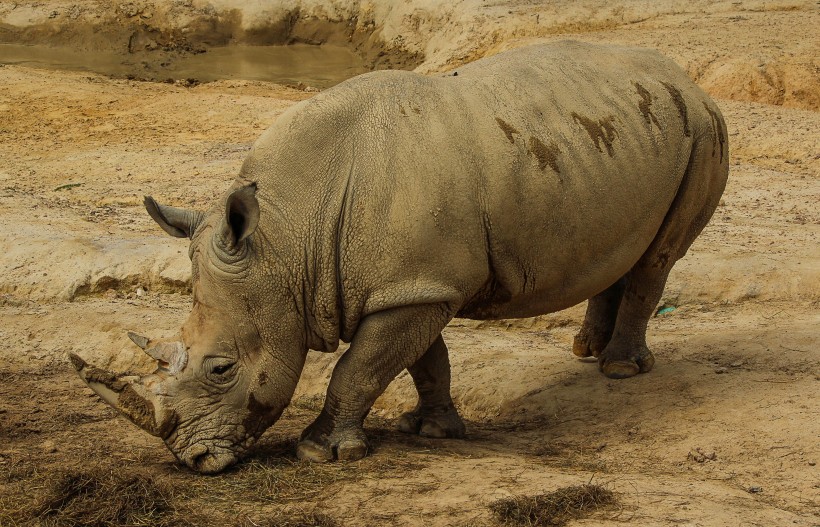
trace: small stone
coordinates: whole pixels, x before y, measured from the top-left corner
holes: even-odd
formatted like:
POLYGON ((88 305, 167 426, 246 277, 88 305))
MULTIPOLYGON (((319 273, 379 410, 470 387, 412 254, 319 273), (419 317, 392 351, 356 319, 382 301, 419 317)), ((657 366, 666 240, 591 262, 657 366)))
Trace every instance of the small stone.
POLYGON ((139 298, 145 296, 146 292, 144 288, 140 287, 138 287, 135 292, 135 295, 139 298))
POLYGON ((57 451, 57 448, 55 443, 51 440, 46 440, 48 441, 43 442, 41 446, 42 450, 46 453, 53 453, 57 451))
POLYGON ((734 368, 737 368, 742 366, 743 365, 743 361, 735 361, 737 362, 733 362, 730 366, 734 368))
POLYGON ((717 461, 717 455, 715 451, 709 452, 705 451, 699 447, 697 447, 689 452, 687 458, 698 463, 704 463, 708 461, 717 461))
POLYGON ((728 372, 728 368, 724 367, 719 367, 714 370, 714 372, 717 374, 724 374, 728 372))
POLYGON ((759 486, 752 486, 747 489, 747 492, 755 494, 757 493, 761 493, 763 492, 763 488, 759 486))
POLYGON ((816 462, 814 461, 810 461, 809 460, 808 465, 814 467, 812 466, 816 466, 816 462))

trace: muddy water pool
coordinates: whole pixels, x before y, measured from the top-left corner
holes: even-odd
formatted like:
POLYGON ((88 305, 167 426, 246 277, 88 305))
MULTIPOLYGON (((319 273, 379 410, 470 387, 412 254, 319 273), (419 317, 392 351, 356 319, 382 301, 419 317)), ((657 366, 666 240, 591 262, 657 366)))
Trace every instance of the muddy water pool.
POLYGON ((303 84, 320 88, 326 88, 353 76, 369 71, 361 57, 347 47, 329 45, 315 46, 300 44, 284 46, 233 46, 208 49, 206 53, 194 54, 162 53, 123 54, 112 52, 91 52, 37 45, 0 44, 0 64, 14 64, 41 68, 86 71, 118 77, 131 77, 157 81, 193 79, 203 82, 225 79, 259 80, 287 84, 303 84))

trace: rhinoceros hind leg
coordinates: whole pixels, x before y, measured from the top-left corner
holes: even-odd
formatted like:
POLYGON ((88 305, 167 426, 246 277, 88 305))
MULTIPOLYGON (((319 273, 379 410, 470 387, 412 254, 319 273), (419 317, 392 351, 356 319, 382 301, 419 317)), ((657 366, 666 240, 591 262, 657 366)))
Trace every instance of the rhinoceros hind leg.
POLYGON ((589 299, 584 321, 579 333, 574 337, 573 352, 577 357, 598 357, 611 339, 615 326, 619 308, 624 292, 625 281, 622 277, 616 283, 597 295, 589 299))
POLYGON ((704 136, 695 145, 677 194, 657 235, 645 253, 625 277, 625 288, 612 337, 599 356, 599 367, 606 376, 612 378, 623 378, 650 371, 654 364, 654 359, 646 344, 646 331, 648 323, 662 295, 668 275, 676 261, 684 256, 693 242, 708 222, 717 206, 726 183, 728 164, 722 153, 717 157, 714 143, 719 137, 704 136))
POLYGON ((465 427, 453 403, 450 392, 450 367, 447 347, 440 335, 420 359, 408 368, 418 392, 419 400, 415 409, 400 416, 397 425, 398 431, 434 438, 462 438, 465 434, 465 427))
POLYGON ((608 377, 617 379, 625 378, 650 371, 656 361, 646 344, 646 330, 648 321, 661 297, 671 264, 661 268, 644 267, 640 263, 627 274, 625 291, 618 311, 617 322, 610 340, 598 356, 599 369, 608 377))

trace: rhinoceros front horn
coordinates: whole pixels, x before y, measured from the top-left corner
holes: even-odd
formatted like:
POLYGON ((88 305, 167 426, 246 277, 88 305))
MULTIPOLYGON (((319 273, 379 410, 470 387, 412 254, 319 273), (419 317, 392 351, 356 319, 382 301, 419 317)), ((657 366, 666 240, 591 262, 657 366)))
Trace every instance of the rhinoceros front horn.
POLYGON ((112 372, 98 368, 87 363, 76 354, 70 353, 69 358, 83 381, 99 396, 107 403, 125 416, 135 424, 149 433, 164 439, 172 432, 176 424, 177 417, 173 411, 166 411, 159 404, 155 404, 156 396, 148 392, 140 381, 126 380, 124 375, 117 375, 112 372))

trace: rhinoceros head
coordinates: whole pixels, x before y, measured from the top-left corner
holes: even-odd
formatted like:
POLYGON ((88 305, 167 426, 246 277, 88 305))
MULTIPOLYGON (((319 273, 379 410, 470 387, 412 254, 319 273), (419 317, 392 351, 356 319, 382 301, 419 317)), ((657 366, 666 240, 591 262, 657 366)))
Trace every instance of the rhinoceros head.
POLYGON ((265 234, 257 231, 259 208, 254 185, 239 187, 228 196, 224 208, 207 214, 159 205, 148 196, 144 202, 150 215, 165 231, 174 236, 191 238, 190 252, 193 272, 193 307, 178 340, 155 342, 131 332, 130 338, 158 362, 158 368, 153 374, 140 377, 119 375, 94 367, 75 355, 70 357, 82 379, 104 400, 141 428, 162 439, 178 459, 193 469, 205 473, 219 472, 237 461, 266 429, 279 417, 291 398, 303 366, 307 349, 292 297, 271 270, 276 264, 276 255, 267 254, 254 239, 265 234))

